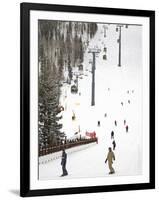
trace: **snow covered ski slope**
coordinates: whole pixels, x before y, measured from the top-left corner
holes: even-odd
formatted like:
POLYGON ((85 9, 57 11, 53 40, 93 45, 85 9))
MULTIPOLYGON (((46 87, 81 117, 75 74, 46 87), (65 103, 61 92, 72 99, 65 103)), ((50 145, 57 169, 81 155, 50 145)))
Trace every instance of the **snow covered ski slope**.
POLYGON ((98 30, 95 36, 90 42, 88 47, 85 52, 83 65, 84 67, 83 73, 79 79, 78 77, 78 94, 72 94, 68 85, 63 85, 61 99, 61 103, 64 107, 62 123, 63 123, 63 130, 66 134, 68 139, 74 136, 74 133, 80 129, 80 134, 84 136, 86 131, 95 131, 98 138, 98 144, 93 145, 88 148, 68 154, 67 164, 68 176, 60 177, 62 170, 60 163, 61 163, 61 158, 39 165, 39 180, 62 179, 78 178, 87 177, 98 177, 113 176, 138 175, 142 173, 142 103, 142 57, 138 57, 142 54, 142 26, 129 26, 127 29, 122 27, 121 48, 121 67, 118 66, 118 45, 117 40, 119 36, 115 25, 108 25, 107 37, 104 37, 102 24, 98 24, 98 30), (90 62, 92 59, 92 54, 88 53, 89 49, 95 47, 101 50, 99 54, 96 58, 95 81, 95 105, 91 107, 92 67, 90 62), (109 175, 108 165, 104 162, 108 152, 108 147, 112 147, 111 131, 114 130, 114 139, 116 143, 116 148, 114 151, 116 159, 113 164, 115 170, 115 174, 109 175), (105 46, 107 49, 107 60, 103 60, 104 50, 103 50, 105 46), (76 119, 72 122, 72 113, 75 113, 76 119), (98 121, 100 121, 100 126, 96 126, 98 121), (128 132, 126 132, 126 125, 128 125, 128 132), (116 119, 117 124, 113 123, 116 119))

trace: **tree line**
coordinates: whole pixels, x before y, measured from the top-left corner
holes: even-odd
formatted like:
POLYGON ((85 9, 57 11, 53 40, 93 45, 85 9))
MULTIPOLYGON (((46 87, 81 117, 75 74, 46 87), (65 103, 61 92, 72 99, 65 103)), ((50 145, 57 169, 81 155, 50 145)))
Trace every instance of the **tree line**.
POLYGON ((56 146, 66 137, 65 133, 61 131, 62 127, 60 120, 62 117, 61 113, 61 109, 59 103, 61 92, 60 87, 61 89, 62 84, 66 77, 64 77, 64 70, 68 70, 68 76, 69 84, 72 79, 73 68, 83 62, 83 58, 85 47, 91 39, 95 34, 97 30, 97 23, 73 22, 69 22, 46 20, 39 20, 38 23, 38 70, 39 74, 38 79, 38 121, 39 143, 39 148, 45 147, 56 146))

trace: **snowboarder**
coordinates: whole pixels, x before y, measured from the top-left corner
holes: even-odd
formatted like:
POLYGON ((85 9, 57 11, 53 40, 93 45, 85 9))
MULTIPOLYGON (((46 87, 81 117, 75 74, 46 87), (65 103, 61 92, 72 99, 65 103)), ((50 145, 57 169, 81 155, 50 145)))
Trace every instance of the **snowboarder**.
POLYGON ((66 153, 64 148, 62 151, 62 157, 61 162, 63 174, 60 176, 64 176, 68 175, 68 173, 66 169, 67 153, 66 155, 66 153))
POLYGON ((126 132, 128 132, 128 128, 129 130, 128 125, 126 125, 125 129, 126 127, 126 132))
POLYGON ((73 111, 72 120, 74 121, 76 118, 75 113, 73 111))
POLYGON ((114 123, 116 127, 117 125, 117 121, 115 119, 114 123))
POLYGON ((116 147, 116 143, 114 139, 112 143, 113 145, 113 149, 114 151, 116 147))
POLYGON ((111 134, 111 139, 114 139, 114 131, 112 131, 111 134))
POLYGON ((113 151, 112 150, 110 146, 108 149, 107 159, 106 157, 105 163, 107 163, 108 160, 108 166, 110 171, 109 174, 111 174, 115 173, 115 171, 113 167, 112 168, 113 160, 115 160, 115 156, 113 151))
POLYGON ((99 127, 100 125, 100 121, 99 120, 97 124, 98 124, 99 127))

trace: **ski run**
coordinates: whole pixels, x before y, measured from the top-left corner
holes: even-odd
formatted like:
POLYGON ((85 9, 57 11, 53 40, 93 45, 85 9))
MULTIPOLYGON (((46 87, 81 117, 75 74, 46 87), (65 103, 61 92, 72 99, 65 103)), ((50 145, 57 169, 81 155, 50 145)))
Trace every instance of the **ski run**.
MULTIPOLYGON (((95 131, 98 138, 98 142, 91 145, 78 151, 69 152, 66 148, 67 158, 67 162, 66 167, 68 172, 68 176, 60 177, 62 173, 61 162, 61 157, 39 165, 39 180, 65 179, 95 177, 119 176, 138 175, 142 173, 142 116, 142 58, 138 56, 142 54, 142 26, 129 26, 128 29, 122 27, 121 46, 121 67, 118 66, 119 47, 117 41, 119 34, 116 30, 116 25, 108 25, 108 26, 105 38, 103 32, 103 24, 98 24, 98 30, 86 49, 84 54, 83 71, 78 76, 78 94, 71 94, 71 85, 63 84, 61 89, 62 93, 60 99, 61 105, 63 105, 64 109, 60 123, 64 124, 62 130, 67 134, 67 139, 77 137, 74 133, 78 132, 84 137, 86 131, 91 132, 95 131), (116 147, 114 151, 116 159, 113 164, 113 168, 115 169, 115 174, 109 176, 109 169, 105 161, 108 151, 108 147, 112 147, 111 131, 114 131, 114 138, 116 143, 116 147), (92 48, 99 48, 100 52, 95 59, 96 63, 95 76, 95 105, 91 107, 92 75, 92 54, 87 52, 92 48), (103 50, 105 46, 107 49, 106 53, 107 59, 103 59, 104 52, 103 50), (72 114, 74 114, 76 118, 72 121, 72 114), (128 125, 129 129, 126 133, 126 125, 128 125), (98 121, 100 121, 100 126, 97 125, 98 121), (115 126, 115 119, 117 123, 115 126), (124 125, 124 120, 126 121, 124 125)), ((74 67, 74 80, 78 72, 74 67)), ((67 75, 67 71, 63 72, 67 75)), ((54 155, 49 155, 50 157, 54 155)))

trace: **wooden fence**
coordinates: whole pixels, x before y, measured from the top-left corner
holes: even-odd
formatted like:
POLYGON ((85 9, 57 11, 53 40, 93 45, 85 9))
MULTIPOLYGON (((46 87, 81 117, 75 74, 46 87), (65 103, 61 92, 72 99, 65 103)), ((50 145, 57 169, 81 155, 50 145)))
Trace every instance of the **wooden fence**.
POLYGON ((98 143, 98 141, 97 136, 96 138, 84 139, 76 141, 66 142, 66 143, 61 145, 55 146, 44 148, 39 149, 39 156, 42 156, 53 153, 60 151, 63 149, 67 149, 78 146, 87 144, 95 142, 98 143))

